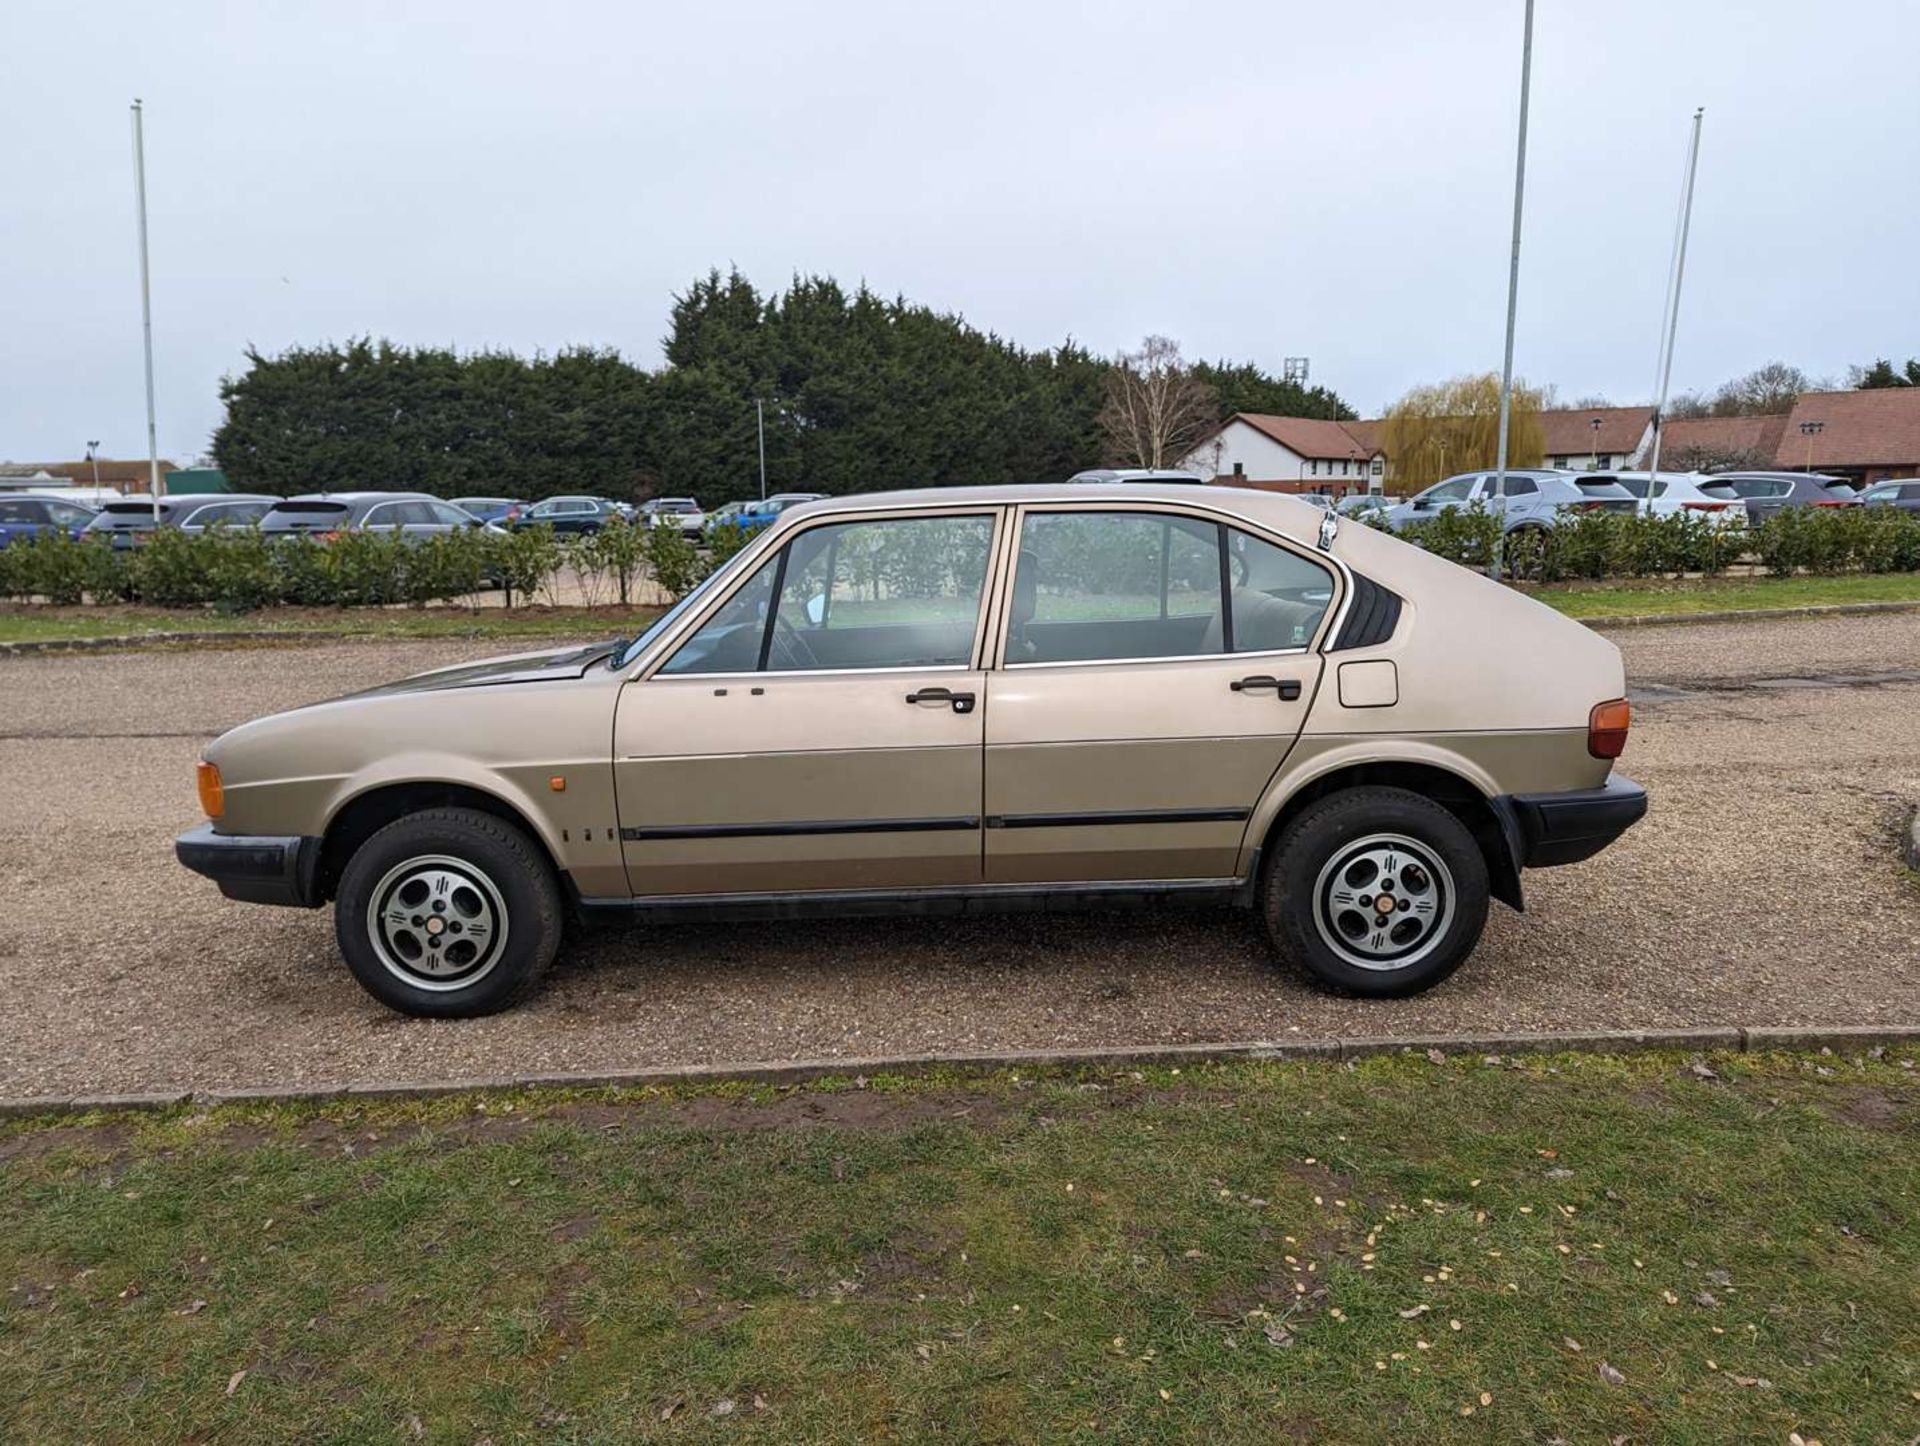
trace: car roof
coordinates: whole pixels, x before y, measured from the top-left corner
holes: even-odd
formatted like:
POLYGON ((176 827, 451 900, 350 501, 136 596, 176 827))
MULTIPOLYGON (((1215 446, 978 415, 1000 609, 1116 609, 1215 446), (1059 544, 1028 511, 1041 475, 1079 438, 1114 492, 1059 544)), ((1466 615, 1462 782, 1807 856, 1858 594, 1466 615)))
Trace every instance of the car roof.
POLYGON ((48 502, 60 502, 91 511, 98 511, 96 506, 62 494, 58 492, 18 492, 7 490, 0 492, 0 500, 26 500, 48 502))
POLYGON ((1286 494, 1228 485, 1197 485, 1172 482, 1129 482, 1125 483, 1063 483, 919 488, 829 497, 800 504, 786 510, 783 517, 802 518, 846 511, 878 511, 917 506, 1005 506, 1021 504, 1085 504, 1106 500, 1131 504, 1156 501, 1190 504, 1200 498, 1219 509, 1255 520, 1277 521, 1310 517, 1315 527, 1322 510, 1286 494))
POLYGON ((441 500, 430 494, 414 491, 349 490, 302 494, 275 500, 289 502, 330 502, 348 504, 395 500, 441 500))

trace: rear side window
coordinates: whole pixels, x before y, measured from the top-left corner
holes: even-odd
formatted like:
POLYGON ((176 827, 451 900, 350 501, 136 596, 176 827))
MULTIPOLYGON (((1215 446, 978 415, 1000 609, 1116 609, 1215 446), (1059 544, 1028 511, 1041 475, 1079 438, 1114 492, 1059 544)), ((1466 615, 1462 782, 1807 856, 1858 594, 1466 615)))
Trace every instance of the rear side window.
POLYGON ((1506 487, 1506 496, 1511 497, 1534 495, 1539 491, 1538 485, 1534 480, 1527 478, 1518 478, 1508 477, 1506 487))
POLYGON ((1219 523, 1170 514, 1077 512, 1029 514, 1022 529, 1009 620, 1007 662, 1011 665, 1161 659, 1302 648, 1310 641, 1333 595, 1330 573, 1292 552, 1219 523))
POLYGON ((17 524, 37 524, 45 521, 44 505, 36 501, 20 499, 0 499, 0 523, 17 524))
POLYGON ((281 531, 327 530, 339 527, 345 520, 349 508, 343 503, 324 501, 298 501, 278 503, 262 518, 262 530, 281 531))

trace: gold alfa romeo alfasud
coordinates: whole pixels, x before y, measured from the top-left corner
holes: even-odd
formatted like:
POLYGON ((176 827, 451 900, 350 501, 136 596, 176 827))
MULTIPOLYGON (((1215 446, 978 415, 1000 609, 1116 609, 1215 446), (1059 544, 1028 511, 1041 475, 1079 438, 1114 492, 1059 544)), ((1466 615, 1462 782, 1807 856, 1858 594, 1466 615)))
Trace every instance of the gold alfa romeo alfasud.
POLYGON ((1237 904, 1257 910, 1276 948, 1332 987, 1367 996, 1409 995, 1447 977, 1476 946, 1491 897, 1520 909, 1522 869, 1587 859, 1644 814, 1644 790, 1611 772, 1629 728, 1621 656, 1607 640, 1531 600, 1398 540, 1283 496, 1226 487, 1156 483, 928 490, 829 499, 794 507, 638 638, 445 669, 236 727, 206 748, 199 788, 210 823, 178 839, 177 856, 235 900, 316 907, 331 900, 346 964, 370 994, 405 1013, 461 1017, 499 1010, 526 994, 554 958, 570 915, 663 927, 688 919, 1237 904))

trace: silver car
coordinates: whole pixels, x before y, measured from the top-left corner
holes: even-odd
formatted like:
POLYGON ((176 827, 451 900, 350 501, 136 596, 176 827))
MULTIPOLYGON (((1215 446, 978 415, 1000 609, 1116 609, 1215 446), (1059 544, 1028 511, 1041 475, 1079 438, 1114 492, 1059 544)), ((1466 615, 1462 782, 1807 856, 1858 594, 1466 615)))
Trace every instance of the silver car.
POLYGON ((1394 532, 1403 532, 1446 511, 1477 504, 1501 520, 1503 533, 1556 527, 1565 516, 1582 511, 1634 512, 1639 507, 1634 496, 1605 473, 1595 476, 1543 469, 1508 469, 1503 486, 1496 471, 1461 474, 1436 483, 1408 501, 1388 509, 1385 521, 1394 532))

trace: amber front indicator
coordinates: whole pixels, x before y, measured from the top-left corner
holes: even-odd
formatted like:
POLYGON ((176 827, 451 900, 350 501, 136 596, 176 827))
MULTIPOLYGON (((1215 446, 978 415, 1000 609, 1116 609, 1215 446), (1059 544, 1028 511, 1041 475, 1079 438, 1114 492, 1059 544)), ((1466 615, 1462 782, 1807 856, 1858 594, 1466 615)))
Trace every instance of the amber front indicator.
POLYGON ((219 819, 224 814, 224 791, 221 775, 217 765, 203 760, 198 764, 197 777, 199 799, 203 810, 209 819, 219 819))
POLYGON ((1621 756, 1626 745, 1631 721, 1630 703, 1623 698, 1597 704, 1590 712, 1588 746, 1589 752, 1594 758, 1615 759, 1621 756))

